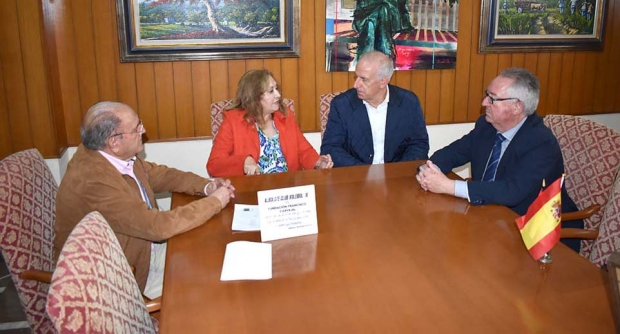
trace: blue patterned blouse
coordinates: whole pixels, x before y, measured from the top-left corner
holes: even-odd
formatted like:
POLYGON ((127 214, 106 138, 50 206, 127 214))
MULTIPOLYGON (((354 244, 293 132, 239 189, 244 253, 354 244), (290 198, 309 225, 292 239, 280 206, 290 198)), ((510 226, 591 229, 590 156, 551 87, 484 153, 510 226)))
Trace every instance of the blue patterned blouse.
POLYGON ((259 131, 260 155, 259 154, 258 164, 261 174, 277 173, 282 172, 288 172, 288 167, 282 151, 279 139, 279 134, 274 122, 274 128, 276 133, 272 138, 268 138, 260 127, 256 125, 259 131))

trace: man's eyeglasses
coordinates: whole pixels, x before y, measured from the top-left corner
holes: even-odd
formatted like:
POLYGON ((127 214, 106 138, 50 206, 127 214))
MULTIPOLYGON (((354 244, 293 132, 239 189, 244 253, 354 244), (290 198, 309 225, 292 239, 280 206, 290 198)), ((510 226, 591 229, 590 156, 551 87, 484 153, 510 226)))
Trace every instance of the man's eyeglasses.
POLYGON ((140 119, 138 124, 137 125, 135 130, 130 132, 118 133, 116 133, 110 136, 110 137, 121 136, 126 134, 141 133, 139 134, 143 133, 144 129, 144 126, 141 119, 140 119))
POLYGON ((495 98, 490 95, 488 91, 489 90, 485 90, 486 97, 488 97, 490 101, 491 104, 493 104, 496 102, 506 101, 511 100, 522 101, 518 98, 495 98))

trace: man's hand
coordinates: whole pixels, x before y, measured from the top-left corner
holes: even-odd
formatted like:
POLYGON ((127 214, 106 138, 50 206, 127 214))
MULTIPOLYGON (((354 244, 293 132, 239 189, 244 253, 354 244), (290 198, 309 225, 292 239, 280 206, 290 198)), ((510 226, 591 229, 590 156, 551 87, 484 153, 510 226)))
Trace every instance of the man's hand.
POLYGON ((245 159, 243 168, 244 170, 244 174, 247 175, 256 175, 260 174, 260 169, 255 160, 250 156, 249 156, 245 159))
POLYGON ((328 155, 321 155, 315 164, 315 169, 328 169, 333 167, 333 162, 331 158, 331 155, 327 154, 328 155))
MULTIPOLYGON (((207 184, 207 188, 205 194, 209 195, 214 193, 217 188, 223 187, 227 188, 234 192, 236 190, 229 179, 215 178, 207 184)), ((234 194, 233 192, 233 196, 234 198, 234 194)))
POLYGON ((230 189, 226 187, 219 187, 209 196, 212 197, 216 197, 220 202, 223 208, 228 204, 231 198, 234 198, 234 192, 230 189))
POLYGON ((440 193, 445 194, 454 195, 455 191, 455 185, 454 181, 450 179, 445 175, 441 171, 437 166, 432 163, 429 159, 426 164, 420 165, 419 172, 416 176, 416 178, 422 188, 426 191, 430 191, 434 193, 440 193))

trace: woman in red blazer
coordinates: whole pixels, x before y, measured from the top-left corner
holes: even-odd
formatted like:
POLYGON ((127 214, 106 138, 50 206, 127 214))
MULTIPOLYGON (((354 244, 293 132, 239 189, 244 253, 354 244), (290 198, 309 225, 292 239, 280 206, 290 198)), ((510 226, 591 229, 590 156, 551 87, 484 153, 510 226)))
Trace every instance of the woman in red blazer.
POLYGON ((305 138, 295 121, 294 114, 284 106, 275 80, 269 70, 252 70, 243 75, 239 83, 237 94, 230 109, 224 112, 224 120, 214 140, 212 150, 206 166, 208 172, 211 177, 283 172, 317 168, 331 168, 333 163, 329 155, 320 156, 305 138))

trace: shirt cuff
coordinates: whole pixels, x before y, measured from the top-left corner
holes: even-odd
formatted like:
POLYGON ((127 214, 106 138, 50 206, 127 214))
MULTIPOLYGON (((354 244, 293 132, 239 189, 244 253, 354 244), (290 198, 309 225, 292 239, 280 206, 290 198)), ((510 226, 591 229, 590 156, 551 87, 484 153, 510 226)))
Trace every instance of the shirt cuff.
POLYGON ((208 182, 204 188, 205 189, 203 191, 205 195, 209 196, 209 193, 207 192, 208 188, 211 184, 215 182, 215 181, 212 180, 208 182))
POLYGON ((468 200, 469 202, 469 197, 468 190, 467 181, 465 181, 455 180, 455 196, 460 198, 464 198, 468 200))

